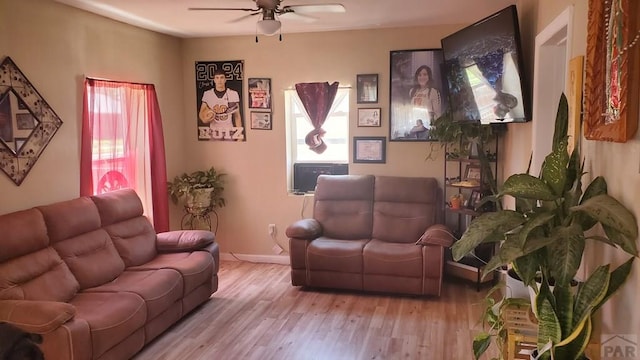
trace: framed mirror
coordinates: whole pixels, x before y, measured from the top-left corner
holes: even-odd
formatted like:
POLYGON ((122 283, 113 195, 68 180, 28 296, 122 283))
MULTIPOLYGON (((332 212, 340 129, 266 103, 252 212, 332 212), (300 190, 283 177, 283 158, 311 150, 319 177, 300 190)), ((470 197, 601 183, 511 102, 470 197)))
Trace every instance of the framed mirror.
POLYGON ((0 168, 15 184, 19 186, 36 163, 40 155, 62 124, 62 121, 15 64, 10 57, 6 57, 0 65, 0 168))

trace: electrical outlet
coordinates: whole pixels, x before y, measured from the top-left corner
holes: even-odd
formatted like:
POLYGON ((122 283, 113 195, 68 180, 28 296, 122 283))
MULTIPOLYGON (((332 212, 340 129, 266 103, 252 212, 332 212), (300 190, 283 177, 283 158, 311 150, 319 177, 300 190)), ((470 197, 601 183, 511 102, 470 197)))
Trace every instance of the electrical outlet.
POLYGON ((273 237, 274 236, 276 235, 276 225, 274 224, 269 224, 268 227, 268 234, 273 237))

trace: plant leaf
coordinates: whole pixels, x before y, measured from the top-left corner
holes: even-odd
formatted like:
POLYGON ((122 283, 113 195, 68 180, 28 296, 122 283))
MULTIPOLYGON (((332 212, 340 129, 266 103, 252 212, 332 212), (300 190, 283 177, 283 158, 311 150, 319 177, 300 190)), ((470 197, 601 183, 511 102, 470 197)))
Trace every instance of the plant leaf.
POLYGON ((567 140, 568 126, 568 102, 565 94, 563 93, 560 98, 557 111, 554 130, 552 146, 552 150, 555 152, 564 141, 565 145, 567 140))
POLYGON ((541 347, 550 341, 555 344, 561 341, 561 328, 553 307, 549 299, 541 292, 537 295, 538 309, 538 347, 541 347))
POLYGON ((491 336, 487 333, 483 332, 475 336, 473 340, 473 347, 474 359, 478 360, 483 353, 487 350, 491 343, 491 336))
POLYGON ((521 248, 525 246, 524 245, 529 235, 534 229, 547 223, 555 217, 555 213, 551 212, 544 212, 542 213, 532 214, 524 225, 519 232, 518 243, 521 248))
POLYGON ((620 248, 631 255, 636 256, 638 255, 638 252, 635 238, 630 238, 626 236, 620 232, 616 229, 606 225, 603 225, 603 228, 607 236, 609 241, 614 244, 620 246, 620 248))
POLYGON ((558 197, 562 196, 567 180, 567 165, 569 161, 569 156, 566 147, 566 141, 553 151, 553 152, 546 156, 542 166, 541 178, 552 190, 554 194, 558 197))
POLYGON ((536 275, 539 270, 540 263, 538 260, 538 252, 533 252, 525 255, 517 259, 513 262, 513 266, 516 272, 521 279, 525 285, 529 286, 534 285, 534 280, 536 275))
POLYGON ((536 177, 526 174, 513 174, 504 183, 500 195, 509 195, 520 198, 551 201, 556 199, 559 197, 554 194, 552 189, 542 180, 536 177))
POLYGON ((608 291, 610 278, 609 269, 609 265, 602 265, 596 269, 582 285, 579 289, 575 297, 573 323, 574 321, 574 328, 587 317, 591 316, 595 308, 605 297, 608 291))
POLYGON ((580 265, 585 245, 584 233, 579 225, 573 224, 568 227, 558 227, 553 230, 551 238, 556 239, 549 246, 549 267, 551 272, 551 276, 555 279, 556 285, 563 286, 568 286, 575 276, 580 265))
POLYGON ((564 359, 583 360, 582 355, 583 356, 590 339, 592 331, 592 322, 591 317, 588 317, 577 326, 574 332, 570 334, 557 345, 554 350, 555 359, 564 359))
POLYGON ((555 299, 556 307, 556 314, 558 318, 563 338, 567 336, 572 331, 573 321, 573 310, 574 300, 571 287, 569 286, 555 286, 553 290, 553 295, 555 299))
POLYGON ((638 224, 633 214, 623 205, 614 198, 606 194, 599 194, 584 201, 579 205, 570 209, 573 211, 578 211, 583 212, 602 224, 615 229, 622 234, 633 239, 638 238, 638 224))
POLYGON ((456 241, 451 248, 454 260, 458 261, 480 244, 491 238, 495 233, 502 234, 518 226, 524 222, 524 216, 512 210, 502 210, 502 211, 486 213, 483 214, 473 220, 463 235, 460 240, 456 241))
POLYGON ((603 299, 596 306, 593 311, 594 312, 604 304, 622 285, 627 279, 632 269, 632 264, 635 258, 632 257, 624 263, 619 266, 613 271, 610 274, 609 285, 606 293, 603 299))

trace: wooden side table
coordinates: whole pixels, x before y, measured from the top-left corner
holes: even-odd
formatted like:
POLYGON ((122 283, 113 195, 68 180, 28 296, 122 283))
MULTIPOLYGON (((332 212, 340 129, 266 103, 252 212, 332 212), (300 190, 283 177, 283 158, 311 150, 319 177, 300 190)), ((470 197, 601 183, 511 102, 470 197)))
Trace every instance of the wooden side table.
POLYGON ((504 323, 504 327, 507 332, 506 346, 504 348, 504 358, 508 360, 515 360, 517 359, 530 360, 529 353, 537 348, 537 331, 538 329, 537 320, 531 310, 531 305, 510 304, 504 308, 502 314, 504 323))

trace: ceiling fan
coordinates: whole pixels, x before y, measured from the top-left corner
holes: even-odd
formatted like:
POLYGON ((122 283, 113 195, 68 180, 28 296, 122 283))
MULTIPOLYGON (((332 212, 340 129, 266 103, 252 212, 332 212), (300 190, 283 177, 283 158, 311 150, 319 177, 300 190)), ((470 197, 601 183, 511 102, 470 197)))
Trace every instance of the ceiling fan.
POLYGON ((260 19, 257 23, 257 28, 260 33, 269 36, 276 34, 281 28, 281 22, 277 19, 281 16, 285 16, 289 18, 297 17, 299 19, 311 21, 316 19, 308 15, 315 13, 344 13, 346 10, 342 4, 325 4, 303 5, 293 5, 281 6, 282 0, 253 0, 256 4, 256 8, 226 8, 204 7, 190 7, 189 10, 198 11, 244 11, 251 12, 232 21, 237 22, 255 15, 261 15, 260 19))

